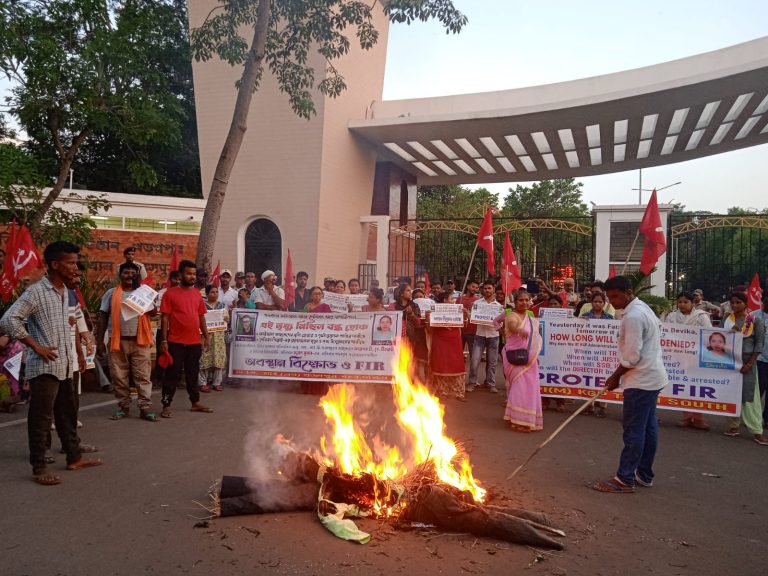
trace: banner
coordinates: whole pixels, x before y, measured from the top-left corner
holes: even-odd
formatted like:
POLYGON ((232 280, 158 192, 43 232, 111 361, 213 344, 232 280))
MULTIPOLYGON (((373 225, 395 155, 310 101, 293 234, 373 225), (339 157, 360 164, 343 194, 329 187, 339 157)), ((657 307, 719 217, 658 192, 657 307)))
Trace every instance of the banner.
POLYGON ((347 299, 347 295, 324 291, 322 301, 328 305, 334 313, 348 313, 347 299))
POLYGON ((494 320, 500 315, 504 313, 504 308, 496 302, 489 303, 482 299, 476 301, 472 307, 470 315, 470 324, 493 326, 494 324, 494 320))
POLYGON ((368 296, 365 294, 350 294, 347 298, 347 302, 351 307, 353 312, 357 312, 362 311, 364 306, 368 305, 368 296))
POLYGON ((6 360, 3 365, 6 370, 18 381, 20 374, 20 370, 22 362, 23 351, 20 351, 15 355, 6 360))
POLYGON ((573 309, 569 308, 539 308, 539 317, 542 318, 552 319, 557 318, 559 319, 564 318, 573 318, 573 309))
POLYGON ((428 298, 417 298, 412 301, 419 307, 421 318, 425 318, 427 312, 432 312, 436 303, 432 299, 428 298))
MULTIPOLYGON (((740 333, 714 328, 702 328, 666 323, 662 325, 661 336, 663 359, 670 383, 661 391, 658 401, 659 408, 735 416, 740 414, 742 377, 740 373, 742 338, 740 333)), ((618 335, 620 320, 545 319, 541 321, 543 344, 539 362, 541 394, 550 397, 590 398, 603 388, 606 380, 618 366, 618 335)), ((623 396, 620 389, 602 395, 601 401, 620 403, 623 396)))
POLYGON ((430 326, 435 327, 464 327, 464 307, 460 304, 434 304, 434 309, 430 314, 430 326))
POLYGON ((318 380, 334 382, 358 382, 391 383, 393 375, 393 362, 399 350, 402 316, 401 312, 363 312, 352 314, 321 314, 235 309, 232 318, 233 336, 230 351, 229 376, 244 378, 299 380, 318 380))
POLYGON ((148 285, 142 285, 130 293, 122 303, 121 310, 121 315, 124 320, 129 320, 134 317, 148 312, 154 308, 154 303, 158 293, 148 285))
POLYGON ((227 322, 225 318, 226 309, 222 309, 218 310, 210 310, 205 313, 205 320, 208 333, 226 332, 227 328, 227 322))

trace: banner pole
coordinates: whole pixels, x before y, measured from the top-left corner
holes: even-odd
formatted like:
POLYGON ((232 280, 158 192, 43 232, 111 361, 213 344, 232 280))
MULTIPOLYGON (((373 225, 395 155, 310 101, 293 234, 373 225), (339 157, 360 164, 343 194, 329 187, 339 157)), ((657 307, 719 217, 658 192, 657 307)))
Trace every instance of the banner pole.
POLYGON ((471 258, 467 272, 464 281, 461 292, 462 298, 465 291, 468 281, 469 276, 471 269, 476 253, 478 247, 478 243, 476 242, 471 258))
POLYGON ((621 276, 625 275, 628 265, 629 260, 634 249, 640 234, 640 229, 638 228, 636 235, 634 239, 623 266, 622 269, 621 276))

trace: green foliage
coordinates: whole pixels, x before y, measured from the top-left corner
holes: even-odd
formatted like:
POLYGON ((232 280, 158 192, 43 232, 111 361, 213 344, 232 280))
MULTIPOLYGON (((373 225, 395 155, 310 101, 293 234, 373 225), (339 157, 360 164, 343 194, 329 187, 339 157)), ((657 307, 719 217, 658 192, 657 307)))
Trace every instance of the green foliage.
POLYGON ((422 186, 417 189, 417 219, 435 219, 482 218, 489 207, 496 211, 499 203, 498 194, 494 194, 483 188, 474 190, 458 185, 441 185, 437 186, 422 186))
POLYGON ((168 0, 58 0, 49 2, 33 0, 0 1, 0 8, 5 24, 0 30, 0 70, 11 82, 10 94, 6 99, 9 111, 30 138, 32 149, 48 151, 40 157, 54 162, 46 167, 55 178, 49 197, 32 222, 35 226, 64 186, 72 163, 86 140, 95 133, 114 133, 128 146, 147 146, 154 142, 178 143, 181 136, 180 128, 184 115, 180 101, 171 90, 168 70, 157 62, 153 54, 169 49, 166 30, 174 16, 173 3, 168 0))
MULTIPOLYGON (((373 24, 373 7, 377 3, 354 0, 271 0, 269 29, 266 41, 265 61, 270 71, 275 77, 281 90, 288 95, 291 108, 300 117, 309 118, 314 115, 313 90, 317 89, 322 94, 335 97, 347 88, 344 79, 332 62, 347 54, 351 46, 350 37, 353 33, 361 48, 370 49, 377 42, 379 35, 373 24), (317 82, 313 51, 323 58, 325 68, 320 71, 322 78, 317 82)), ((256 23, 259 0, 230 0, 213 8, 203 25, 191 32, 192 53, 197 60, 206 61, 216 56, 233 66, 244 65, 252 48, 251 35, 256 23)), ((390 0, 380 4, 392 23, 408 23, 436 19, 443 25, 447 33, 458 33, 467 22, 466 17, 454 7, 450 0, 390 0)))
POLYGON ((643 293, 638 296, 638 298, 647 304, 652 309, 656 316, 660 318, 672 310, 672 302, 663 296, 659 296, 643 293))
POLYGON ((528 187, 517 185, 514 189, 510 188, 509 194, 505 197, 501 214, 522 218, 582 217, 589 216, 590 212, 587 206, 582 200, 582 184, 572 178, 566 179, 547 180, 535 183, 528 187))
MULTIPOLYGON (((37 159, 11 144, 0 144, 0 204, 3 208, 0 212, 0 222, 6 223, 15 218, 18 224, 29 223, 38 212, 47 194, 43 188, 46 179, 39 171, 37 159)), ((91 230, 95 227, 95 223, 90 217, 109 208, 109 204, 102 196, 92 195, 81 195, 71 192, 58 197, 61 205, 52 206, 46 213, 41 225, 34 231, 35 239, 40 245, 56 240, 68 240, 81 245, 89 241, 91 230), (83 213, 66 205, 75 202, 83 207, 83 213)))

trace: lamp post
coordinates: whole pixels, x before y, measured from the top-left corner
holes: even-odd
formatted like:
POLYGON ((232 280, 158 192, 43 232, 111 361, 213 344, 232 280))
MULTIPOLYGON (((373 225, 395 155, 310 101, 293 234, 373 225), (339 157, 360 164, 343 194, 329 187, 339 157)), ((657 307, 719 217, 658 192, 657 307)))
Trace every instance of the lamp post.
POLYGON ((638 204, 642 204, 642 192, 645 191, 651 192, 655 189, 657 192, 683 183, 680 181, 661 187, 650 189, 646 189, 642 188, 642 169, 640 169, 639 182, 639 187, 631 189, 633 191, 638 191, 638 204))

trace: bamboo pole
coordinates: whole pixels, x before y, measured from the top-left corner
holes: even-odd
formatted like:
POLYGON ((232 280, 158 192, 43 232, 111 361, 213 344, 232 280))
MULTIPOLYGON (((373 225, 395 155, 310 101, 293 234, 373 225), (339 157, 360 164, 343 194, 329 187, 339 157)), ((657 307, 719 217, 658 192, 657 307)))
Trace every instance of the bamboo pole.
POLYGON ((627 270, 629 260, 636 245, 638 239, 640 235, 640 229, 639 226, 637 232, 630 249, 628 253, 622 269, 621 276, 625 275, 627 270))
POLYGON ((469 275, 471 271, 472 266, 478 247, 478 243, 476 242, 471 258, 467 272, 464 281, 461 292, 461 296, 463 297, 468 281, 469 275))
POLYGON ((535 457, 537 453, 555 438, 571 421, 588 407, 593 405, 607 390, 605 387, 600 392, 585 403, 572 414, 546 439, 529 455, 527 459, 512 472, 506 479, 510 480, 535 457))

